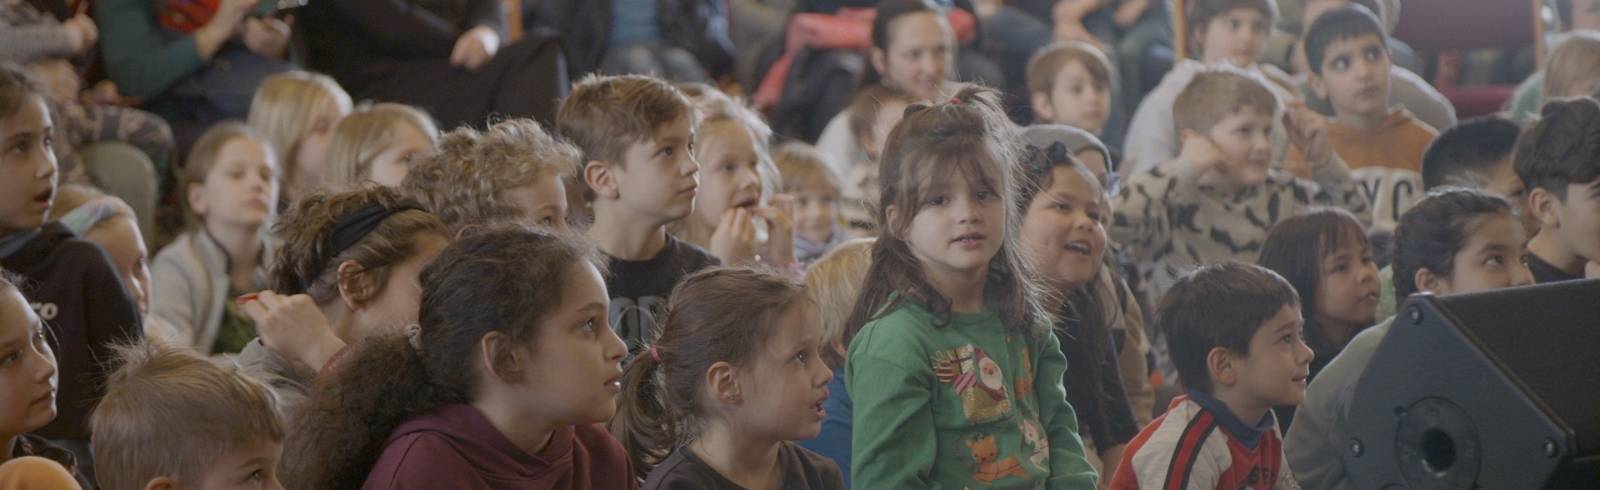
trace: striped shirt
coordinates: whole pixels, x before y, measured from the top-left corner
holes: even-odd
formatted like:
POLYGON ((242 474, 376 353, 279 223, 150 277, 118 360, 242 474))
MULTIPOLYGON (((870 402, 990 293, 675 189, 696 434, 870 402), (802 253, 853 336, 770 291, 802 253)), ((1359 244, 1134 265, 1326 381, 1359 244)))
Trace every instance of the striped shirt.
POLYGON ((1192 393, 1174 399, 1167 413, 1147 426, 1125 449, 1123 460, 1112 477, 1110 488, 1114 490, 1149 489, 1191 490, 1232 489, 1266 490, 1299 488, 1285 462, 1282 443, 1270 411, 1261 424, 1251 427, 1239 420, 1220 402, 1202 393, 1192 393))

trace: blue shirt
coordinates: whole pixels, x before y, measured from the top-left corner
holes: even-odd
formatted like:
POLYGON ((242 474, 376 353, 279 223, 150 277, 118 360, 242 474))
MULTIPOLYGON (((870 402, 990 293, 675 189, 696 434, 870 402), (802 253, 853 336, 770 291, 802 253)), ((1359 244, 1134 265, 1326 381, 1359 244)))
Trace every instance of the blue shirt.
POLYGON ((834 375, 827 387, 829 394, 823 405, 826 414, 817 438, 805 441, 798 441, 799 445, 813 452, 833 460, 842 471, 846 488, 850 487, 851 459, 852 403, 845 386, 845 374, 842 367, 833 370, 834 375))

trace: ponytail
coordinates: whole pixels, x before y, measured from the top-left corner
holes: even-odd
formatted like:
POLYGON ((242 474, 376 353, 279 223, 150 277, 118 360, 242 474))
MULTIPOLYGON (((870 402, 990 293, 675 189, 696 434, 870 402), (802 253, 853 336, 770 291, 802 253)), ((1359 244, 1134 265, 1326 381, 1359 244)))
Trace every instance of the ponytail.
POLYGON ((661 393, 659 379, 662 363, 655 358, 667 355, 652 346, 649 351, 637 356, 627 365, 622 378, 622 393, 628 394, 619 401, 617 415, 611 425, 612 434, 620 441, 627 452, 636 477, 643 478, 680 443, 678 424, 661 393))

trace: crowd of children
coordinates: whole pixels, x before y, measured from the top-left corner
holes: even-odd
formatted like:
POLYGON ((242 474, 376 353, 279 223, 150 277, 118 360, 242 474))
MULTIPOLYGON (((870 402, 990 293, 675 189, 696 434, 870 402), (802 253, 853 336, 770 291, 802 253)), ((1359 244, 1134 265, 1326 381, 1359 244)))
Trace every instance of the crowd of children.
MULTIPOLYGON (((1561 14, 1575 18, 1515 113, 1461 120, 1407 67, 1410 51, 1390 36, 1392 7, 1372 0, 1189 0, 1181 13, 1149 0, 750 0, 729 2, 737 18, 756 8, 797 13, 764 53, 733 53, 722 1, 551 2, 526 9, 528 36, 501 49, 500 2, 429 2, 414 12, 376 12, 454 50, 409 53, 324 74, 272 68, 297 59, 283 19, 245 15, 246 1, 224 0, 217 18, 182 27, 170 11, 138 36, 164 52, 130 66, 130 45, 104 46, 109 69, 150 100, 122 98, 113 82, 82 88, 99 30, 82 8, 68 17, 22 0, 0 0, 0 489, 340 488, 403 489, 1354 488, 1341 457, 1357 380, 1386 374, 1367 369, 1401 302, 1416 294, 1457 294, 1600 276, 1600 25, 1597 0, 1574 0, 1561 14), (500 93, 553 58, 561 87, 549 93, 500 93), (410 62, 443 83, 427 94, 384 81, 410 62), (794 100, 840 72, 862 75, 812 104, 794 100), (1299 13, 1286 45, 1269 39, 1284 2, 1299 13), (751 105, 728 74, 755 72, 751 105), (251 79, 249 97, 206 88, 251 79), (1173 34, 1192 48, 1193 59, 1170 59, 1173 34), (474 121, 484 104, 513 112, 474 121), (474 99, 448 110, 416 103, 474 99), (1188 32, 1161 30, 1173 15, 1188 32)), ((320 32, 351 24, 349 4, 303 10, 320 32)), ((341 33, 371 55, 406 43, 365 31, 341 33)), ((100 0, 95 12, 129 18, 131 0, 100 0)), ((316 65, 361 59, 318 44, 316 65)), ((105 26, 125 39, 134 25, 105 26)))

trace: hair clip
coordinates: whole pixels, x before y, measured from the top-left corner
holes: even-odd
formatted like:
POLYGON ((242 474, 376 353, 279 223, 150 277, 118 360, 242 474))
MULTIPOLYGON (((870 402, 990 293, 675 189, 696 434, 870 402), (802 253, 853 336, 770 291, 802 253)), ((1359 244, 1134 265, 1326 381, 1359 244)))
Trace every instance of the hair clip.
POLYGON ((955 105, 962 105, 963 101, 958 97, 952 97, 949 99, 949 103, 955 105))
POLYGON ((660 351, 657 346, 653 345, 649 349, 649 353, 652 359, 658 364, 662 362, 660 351))

